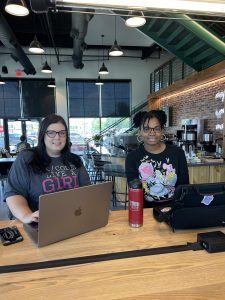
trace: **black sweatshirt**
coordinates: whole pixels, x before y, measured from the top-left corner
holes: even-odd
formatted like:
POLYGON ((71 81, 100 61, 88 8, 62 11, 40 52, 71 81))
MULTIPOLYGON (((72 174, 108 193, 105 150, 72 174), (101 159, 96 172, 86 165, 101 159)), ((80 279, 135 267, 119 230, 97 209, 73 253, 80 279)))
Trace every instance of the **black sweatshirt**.
POLYGON ((145 198, 144 199, 144 207, 152 207, 168 203, 168 199, 172 198, 176 186, 189 183, 189 177, 186 158, 183 150, 173 145, 167 145, 164 151, 158 154, 154 154, 146 151, 143 145, 140 145, 139 148, 129 153, 126 158, 125 168, 128 183, 134 179, 139 178, 141 181, 143 186, 145 198))

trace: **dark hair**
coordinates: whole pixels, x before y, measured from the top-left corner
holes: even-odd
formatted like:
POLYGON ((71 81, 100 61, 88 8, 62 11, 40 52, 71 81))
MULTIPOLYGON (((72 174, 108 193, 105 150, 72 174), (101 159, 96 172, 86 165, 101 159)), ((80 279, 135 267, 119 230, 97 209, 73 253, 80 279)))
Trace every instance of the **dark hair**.
POLYGON ((138 111, 140 112, 136 113, 133 119, 133 123, 135 128, 139 128, 141 124, 142 119, 147 112, 148 111, 138 111))
POLYGON ((167 120, 167 118, 166 113, 162 110, 152 110, 148 112, 142 117, 141 122, 139 128, 141 129, 145 123, 145 122, 150 120, 152 118, 157 118, 159 122, 161 127, 164 128, 166 124, 167 120))
POLYGON ((20 138, 20 139, 22 142, 26 141, 26 136, 25 135, 21 135, 20 138))
POLYGON ((44 140, 47 129, 51 124, 60 123, 64 125, 67 133, 66 134, 66 143, 64 147, 61 152, 62 161, 66 166, 70 167, 69 161, 79 168, 81 165, 81 161, 80 157, 74 154, 71 154, 70 149, 68 134, 68 128, 66 123, 64 119, 60 116, 55 114, 52 114, 43 119, 40 125, 38 137, 38 146, 30 150, 30 151, 34 152, 33 158, 30 163, 30 164, 34 171, 39 172, 46 172, 46 169, 51 162, 51 158, 48 155, 46 150, 46 146, 44 140))

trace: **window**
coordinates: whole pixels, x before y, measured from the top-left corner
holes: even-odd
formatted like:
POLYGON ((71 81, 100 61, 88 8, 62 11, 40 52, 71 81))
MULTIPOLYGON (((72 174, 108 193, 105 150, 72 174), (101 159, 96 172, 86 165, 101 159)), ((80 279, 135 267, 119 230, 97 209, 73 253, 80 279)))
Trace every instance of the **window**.
POLYGON ((99 116, 99 98, 98 87, 96 86, 94 81, 69 81, 67 85, 68 96, 69 100, 69 116, 72 117, 95 117, 99 116))
MULTIPOLYGON (((96 134, 98 134, 111 126, 117 122, 116 131, 120 130, 123 132, 130 127, 130 81, 126 80, 122 81, 104 81, 104 85, 99 87, 95 85, 95 81, 91 80, 84 81, 82 80, 68 80, 67 85, 68 98, 69 116, 70 116, 69 121, 70 139, 72 144, 71 151, 77 154, 82 155, 85 150, 87 150, 89 140, 96 134)), ((90 150, 96 150, 107 154, 108 152, 107 146, 109 146, 109 135, 111 135, 111 142, 113 145, 113 135, 116 128, 108 129, 106 134, 103 134, 103 142, 101 146, 95 146, 93 141, 89 144, 90 150)))
POLYGON ((130 81, 104 81, 104 85, 99 87, 95 85, 95 81, 68 80, 67 85, 69 108, 69 116, 72 117, 129 117, 130 115, 130 81))
POLYGON ((47 87, 49 80, 23 80, 22 83, 22 88, 23 110, 23 116, 26 117, 45 117, 48 115, 56 112, 55 105, 55 94, 54 96, 55 89, 47 87))
POLYGON ((128 117, 130 114, 130 87, 129 83, 125 82, 105 82, 103 86, 102 87, 102 92, 101 96, 102 102, 102 117, 128 117))
POLYGON ((5 79, 6 85, 0 85, 0 118, 19 118, 24 116, 28 118, 37 117, 44 117, 51 113, 55 113, 55 94, 54 89, 47 87, 49 80, 11 80, 5 79))
POLYGON ((7 80, 5 85, 0 85, 0 108, 1 106, 0 113, 0 117, 3 118, 9 118, 11 117, 16 118, 21 116, 20 101, 19 82, 20 81, 14 80, 7 80))

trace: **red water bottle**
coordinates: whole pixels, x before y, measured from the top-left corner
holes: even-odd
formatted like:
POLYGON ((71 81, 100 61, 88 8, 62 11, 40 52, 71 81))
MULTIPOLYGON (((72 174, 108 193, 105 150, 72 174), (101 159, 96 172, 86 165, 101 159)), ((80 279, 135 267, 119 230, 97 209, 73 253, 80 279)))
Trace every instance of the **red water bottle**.
POLYGON ((138 179, 134 179, 133 181, 129 182, 129 190, 128 194, 129 198, 129 225, 132 227, 139 227, 143 225, 143 193, 142 184, 140 180, 138 179))

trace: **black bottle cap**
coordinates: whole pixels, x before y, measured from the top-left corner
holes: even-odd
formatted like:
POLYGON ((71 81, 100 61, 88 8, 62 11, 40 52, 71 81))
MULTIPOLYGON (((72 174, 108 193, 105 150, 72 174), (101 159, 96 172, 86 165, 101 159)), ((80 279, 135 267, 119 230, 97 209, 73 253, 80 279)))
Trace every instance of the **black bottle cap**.
POLYGON ((135 179, 129 182, 129 187, 133 189, 141 189, 142 188, 142 184, 140 180, 139 179, 135 179))

